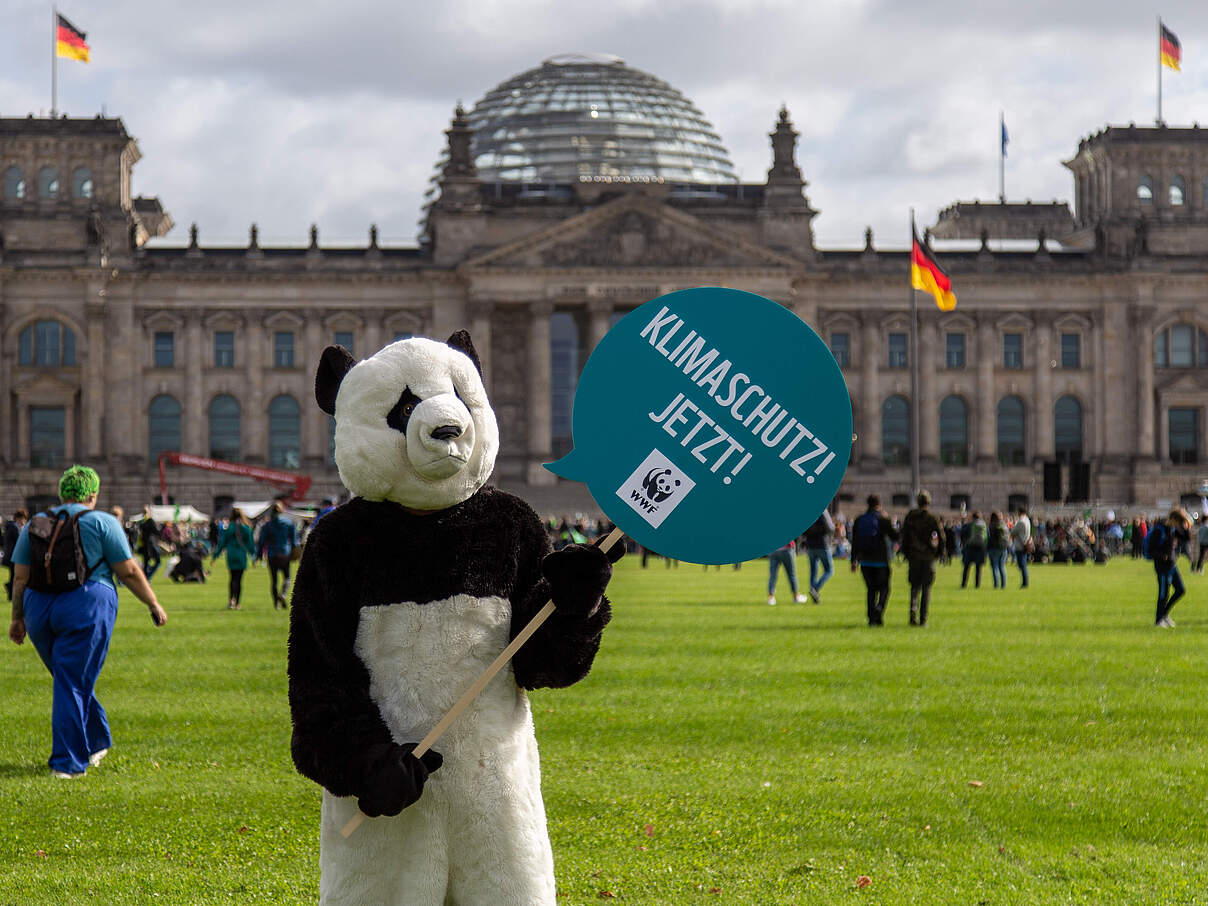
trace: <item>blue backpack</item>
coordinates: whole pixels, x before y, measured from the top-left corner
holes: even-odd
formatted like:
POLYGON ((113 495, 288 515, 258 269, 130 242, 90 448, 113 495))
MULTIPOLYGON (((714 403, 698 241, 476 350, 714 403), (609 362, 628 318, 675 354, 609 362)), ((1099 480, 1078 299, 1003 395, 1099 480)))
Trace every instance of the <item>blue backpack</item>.
POLYGON ((885 560, 886 554, 880 531, 880 515, 870 511, 863 514, 854 521, 852 532, 852 545, 853 555, 859 560, 877 562, 885 560))
POLYGON ((1144 555, 1146 559, 1153 560, 1156 558, 1166 540, 1167 528, 1160 523, 1157 523, 1150 528, 1145 540, 1144 555))

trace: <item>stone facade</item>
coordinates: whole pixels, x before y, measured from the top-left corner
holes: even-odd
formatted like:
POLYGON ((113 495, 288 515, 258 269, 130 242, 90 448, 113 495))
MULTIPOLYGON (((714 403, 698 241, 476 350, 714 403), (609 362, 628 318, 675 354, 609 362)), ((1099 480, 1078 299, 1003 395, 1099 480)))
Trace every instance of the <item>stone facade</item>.
MULTIPOLYGON (((1013 497, 1041 507, 1045 463, 1064 460, 1062 495, 1118 506, 1148 506, 1196 492, 1202 481, 1208 374, 1208 143, 1198 130, 1111 128, 1084 141, 1071 162, 1077 207, 1036 206, 1042 220, 1030 233, 1020 211, 959 205, 961 235, 983 235, 980 250, 936 253, 953 280, 960 304, 947 315, 919 296, 919 402, 910 401, 908 252, 876 250, 817 250, 803 180, 794 160, 796 135, 785 111, 772 131, 772 165, 764 183, 707 186, 591 181, 528 192, 523 185, 480 182, 470 159, 468 125, 460 109, 450 126, 441 189, 417 248, 380 248, 374 230, 363 249, 324 249, 314 229, 308 247, 261 247, 253 226, 246 248, 205 247, 193 228, 188 246, 162 247, 152 241, 172 226, 157 199, 131 197, 131 174, 139 149, 119 119, 0 119, 0 510, 52 496, 63 464, 83 460, 101 469, 109 502, 137 508, 158 494, 156 452, 169 449, 311 474, 316 498, 341 492, 329 452, 329 420, 313 403, 313 369, 324 346, 341 339, 361 358, 401 335, 443 336, 467 326, 480 350, 503 437, 495 480, 549 511, 594 510, 584 490, 540 468, 568 444, 569 389, 586 356, 617 317, 660 293, 700 285, 722 285, 758 293, 791 308, 830 343, 849 383, 857 437, 842 494, 857 500, 872 491, 900 500, 909 491, 908 420, 917 411, 923 483, 939 502, 1001 508, 1013 497), (1003 224, 1012 237, 1047 235, 1028 251, 992 251, 988 243, 1003 224), (1088 465, 1089 486, 1078 493, 1079 461, 1088 465)), ((248 479, 175 468, 168 475, 171 497, 207 510, 231 498, 265 498, 273 489, 248 479)))

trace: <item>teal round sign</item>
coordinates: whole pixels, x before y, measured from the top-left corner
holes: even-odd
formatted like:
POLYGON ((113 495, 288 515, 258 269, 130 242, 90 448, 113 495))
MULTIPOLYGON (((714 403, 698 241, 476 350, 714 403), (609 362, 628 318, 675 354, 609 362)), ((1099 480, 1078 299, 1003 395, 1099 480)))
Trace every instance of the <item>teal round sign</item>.
POLYGON ((801 534, 833 499, 845 473, 852 441, 851 402, 842 373, 824 342, 792 312, 765 297, 733 289, 705 287, 671 293, 650 301, 622 318, 601 340, 583 368, 575 394, 572 426, 575 446, 569 454, 545 467, 562 477, 585 482, 600 507, 617 526, 642 545, 667 557, 704 564, 737 562, 761 556, 801 534))

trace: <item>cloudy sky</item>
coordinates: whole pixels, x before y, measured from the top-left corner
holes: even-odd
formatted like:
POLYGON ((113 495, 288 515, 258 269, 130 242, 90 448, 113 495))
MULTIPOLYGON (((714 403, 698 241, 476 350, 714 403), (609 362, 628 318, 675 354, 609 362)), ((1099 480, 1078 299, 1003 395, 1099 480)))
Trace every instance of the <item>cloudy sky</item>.
MULTIPOLYGON (((801 135, 798 152, 821 248, 859 247, 868 225, 883 248, 907 245, 909 207, 927 225, 951 201, 998 196, 998 114, 1003 110, 1010 134, 1005 183, 1009 200, 1069 200, 1072 183, 1060 162, 1072 156, 1080 139, 1107 124, 1152 124, 1156 114, 1156 8, 1124 0, 980 0, 898 0, 507 0, 295 1, 289 5, 242 0, 61 0, 61 11, 88 35, 93 63, 59 60, 59 109, 72 116, 119 115, 144 154, 135 171, 135 192, 160 198, 178 225, 161 243, 185 244, 189 223, 198 223, 203 245, 245 242, 249 224, 258 222, 262 244, 304 244, 310 223, 318 223, 323 244, 360 244, 376 222, 384 245, 413 245, 422 196, 456 102, 472 105, 496 84, 559 53, 607 52, 665 80, 693 100, 719 132, 743 181, 762 182, 770 163, 769 131, 783 102, 801 135)), ((51 8, 44 2, 5 0, 0 42, 0 116, 45 114, 50 106, 51 8)), ((1183 72, 1163 74, 1163 115, 1172 126, 1208 119, 1208 5, 1167 0, 1160 15, 1183 42, 1183 72)))

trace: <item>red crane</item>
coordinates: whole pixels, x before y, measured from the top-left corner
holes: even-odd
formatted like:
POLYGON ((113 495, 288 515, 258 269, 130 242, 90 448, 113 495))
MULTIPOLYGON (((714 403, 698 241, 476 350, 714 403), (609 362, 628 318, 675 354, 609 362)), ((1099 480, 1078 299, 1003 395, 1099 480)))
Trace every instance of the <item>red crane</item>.
POLYGON ((303 500, 312 483, 312 477, 290 472, 235 463, 176 452, 162 452, 158 459, 158 466, 161 496, 161 504, 167 504, 166 470, 164 465, 168 463, 211 471, 243 476, 274 484, 288 486, 285 495, 287 500, 299 501, 303 500))

